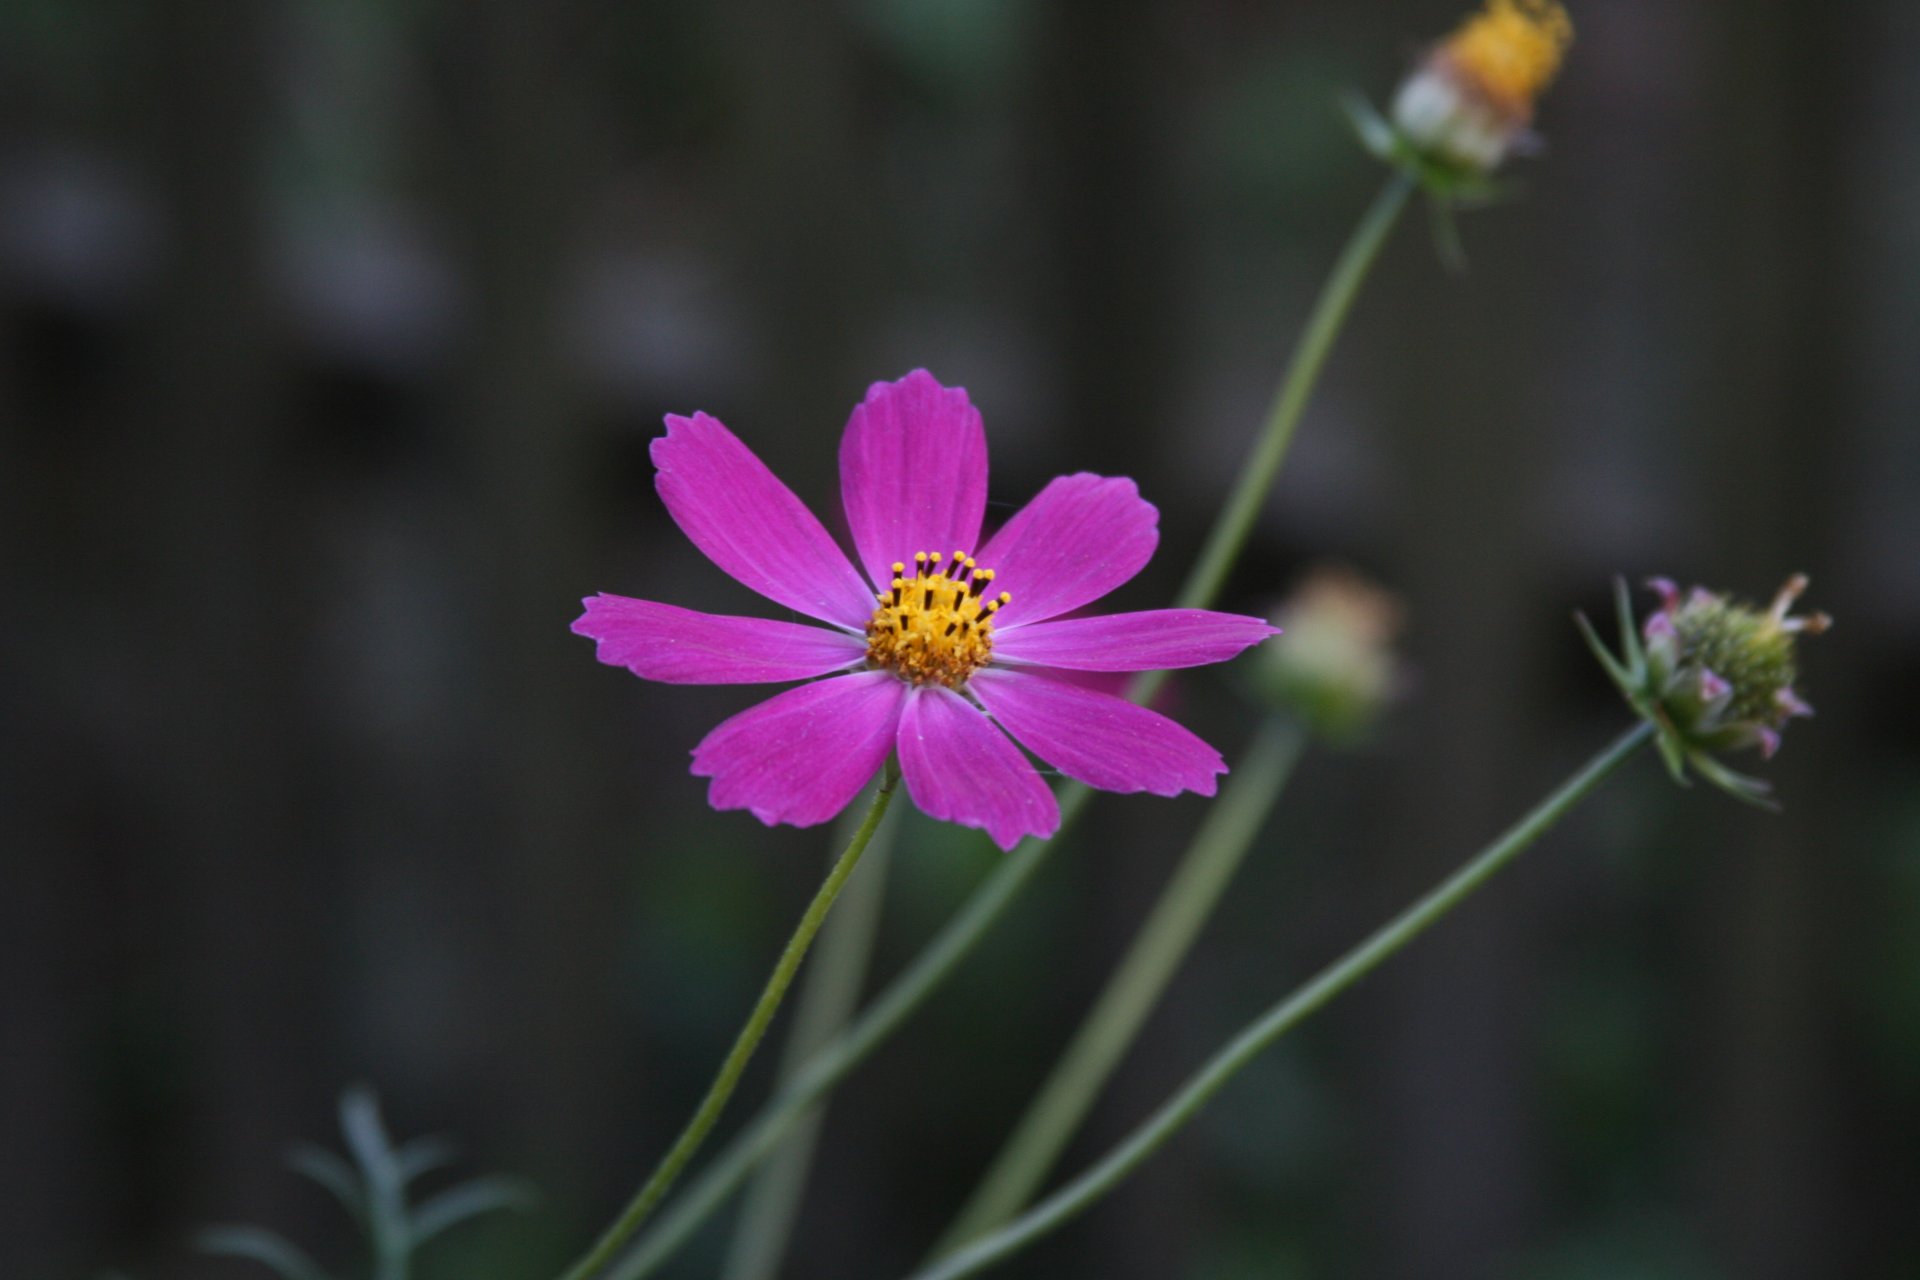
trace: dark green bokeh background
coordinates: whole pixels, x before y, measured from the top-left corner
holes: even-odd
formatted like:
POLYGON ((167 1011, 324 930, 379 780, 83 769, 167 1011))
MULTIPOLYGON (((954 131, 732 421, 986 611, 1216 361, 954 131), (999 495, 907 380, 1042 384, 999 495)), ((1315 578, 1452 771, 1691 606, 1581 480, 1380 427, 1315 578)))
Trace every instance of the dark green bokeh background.
MULTIPOLYGON (((288 1139, 329 1139, 338 1088, 371 1081, 401 1133, 455 1132, 478 1167, 524 1172, 546 1190, 538 1212, 449 1243, 437 1276, 544 1277, 601 1224, 684 1118, 820 872, 826 837, 708 812, 685 752, 752 691, 651 687, 598 665, 567 625, 595 589, 744 612, 752 601, 679 538, 653 496, 645 448, 664 411, 714 411, 824 513, 839 425, 868 382, 923 364, 983 406, 1005 505, 1067 469, 1133 474, 1163 513, 1163 554, 1117 606, 1166 600, 1232 479, 1313 290, 1377 180, 1333 106, 1348 87, 1382 100, 1419 46, 1459 18, 1449 1, 845 0, 841 3, 12 0, 0 9, 0 848, 0 1276, 255 1276, 185 1249, 195 1224, 258 1220, 338 1258, 347 1238, 321 1195, 279 1166, 288 1139)), ((1307 761, 1277 822, 1071 1159, 1101 1151, 1236 1025, 1482 841, 1624 723, 1568 612, 1605 610, 1610 575, 1664 572, 1764 596, 1796 568, 1840 624, 1805 655, 1817 707, 1771 770, 1789 806, 1779 818, 1671 787, 1645 759, 1503 881, 1251 1072, 1121 1193, 1002 1274, 1120 1280, 1360 1277, 1715 1280, 1920 1275, 1920 750, 1920 435, 1920 12, 1895 0, 1591 0, 1521 199, 1465 221, 1471 274, 1449 278, 1410 218, 1369 287, 1226 603, 1260 609, 1316 557, 1356 561, 1409 598, 1416 685, 1369 750, 1307 761)), ((1203 804, 1108 798, 943 999, 847 1084, 836 1104, 789 1275, 896 1276, 932 1241, 1163 880, 1203 804)), ((893 973, 992 864, 982 839, 915 820, 904 829, 877 968, 893 973)), ((1232 669, 1181 683, 1182 714, 1233 759, 1253 726, 1232 669)), ((713 1274, 715 1234, 675 1274, 713 1274)))

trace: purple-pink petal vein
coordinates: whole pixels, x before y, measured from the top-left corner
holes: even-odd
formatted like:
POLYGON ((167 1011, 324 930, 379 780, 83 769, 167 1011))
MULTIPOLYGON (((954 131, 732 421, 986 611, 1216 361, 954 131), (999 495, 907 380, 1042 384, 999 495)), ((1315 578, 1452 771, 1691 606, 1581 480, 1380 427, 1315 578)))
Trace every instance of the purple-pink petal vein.
POLYGON ((991 715, 1018 741, 1065 774, 1094 787, 1115 792, 1146 792, 1169 797, 1186 790, 1211 797, 1217 789, 1216 776, 1228 771, 1219 753, 1184 727, 1159 714, 1120 698, 1036 673, 1013 670, 989 670, 976 675, 970 686, 991 715))
POLYGON ((668 416, 668 434, 653 441, 650 454, 657 468, 656 485, 667 508, 686 535, 721 569, 764 597, 823 621, 862 630, 873 608, 873 597, 858 573, 819 521, 771 471, 719 421, 703 413, 690 418, 668 416))
POLYGON ((600 662, 625 667, 643 678, 669 683, 708 684, 775 682, 807 679, 852 667, 865 658, 865 641, 838 630, 769 619, 713 615, 660 603, 603 593, 583 600, 586 611, 573 625, 573 632, 595 638, 600 662))
POLYGON ((908 688, 888 672, 870 672, 832 678, 785 691, 730 718, 710 733, 693 751, 693 774, 710 778, 709 803, 718 810, 747 809, 763 823, 810 826, 838 815, 882 765, 893 746, 908 688))
POLYGON ((1048 837, 1059 827, 1059 812, 1054 795, 1024 755, 980 710, 952 691, 934 684, 913 690, 900 721, 898 746, 901 769, 914 805, 931 817, 983 829, 1003 850, 1011 850, 1023 836, 1048 837))
POLYGON ((897 382, 874 384, 849 419, 839 450, 843 501, 857 552, 875 586, 884 589, 891 578, 891 565, 923 551, 933 554, 977 551, 987 492, 987 443, 981 416, 962 388, 945 388, 924 370, 916 370, 897 382))
POLYGON ((1157 510, 1140 497, 1133 480, 1080 473, 1055 479, 990 538, 976 558, 981 566, 995 569, 994 589, 1011 593, 1012 602, 1002 615, 1002 626, 1028 625, 1072 610, 1104 596, 1132 578, 1148 563, 1158 543, 1157 510))
POLYGON ((995 633, 995 660, 1088 671, 1128 672, 1183 668, 1226 661, 1278 631, 1260 618, 1194 609, 1168 609, 1049 621, 1027 626, 1010 625, 995 633))

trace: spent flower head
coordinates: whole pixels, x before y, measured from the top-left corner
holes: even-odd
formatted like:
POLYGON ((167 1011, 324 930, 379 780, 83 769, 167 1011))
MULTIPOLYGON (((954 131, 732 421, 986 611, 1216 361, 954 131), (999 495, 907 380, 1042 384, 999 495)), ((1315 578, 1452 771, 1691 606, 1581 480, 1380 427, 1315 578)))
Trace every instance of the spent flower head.
POLYGON ((816 825, 840 813, 895 750, 910 797, 929 816, 984 829, 1005 849, 1026 835, 1049 836, 1060 823, 1055 797, 1021 747, 1081 783, 1110 791, 1213 794, 1225 765, 1218 753, 1172 719, 1076 681, 1071 673, 1144 671, 1220 663, 1275 633, 1263 619, 1188 608, 1067 618, 1127 582, 1146 565, 1158 543, 1157 513, 1130 480, 1079 473, 1055 479, 992 535, 982 538, 988 483, 986 435, 968 395, 919 369, 896 382, 875 383, 848 421, 839 451, 842 497, 857 560, 851 562, 817 518, 736 436, 708 414, 667 417, 667 434, 652 443, 657 489, 678 526, 718 567, 774 603, 827 624, 713 615, 614 594, 591 596, 572 630, 597 640, 600 660, 665 683, 804 682, 723 722, 694 749, 692 772, 710 779, 709 802, 717 809, 746 809, 766 824, 816 825))
POLYGON ((1660 596, 1660 605, 1636 632, 1624 580, 1615 582, 1621 634, 1621 653, 1608 652, 1584 617, 1578 619, 1590 645, 1631 705, 1657 728, 1659 749, 1676 779, 1684 781, 1687 766, 1738 798, 1765 803, 1769 784, 1730 770, 1715 758, 1722 752, 1756 747, 1769 759, 1778 749, 1787 720, 1812 714, 1812 708, 1795 692, 1797 636, 1824 632, 1832 623, 1825 613, 1797 616, 1789 612, 1809 583, 1805 575, 1793 575, 1764 610, 1698 586, 1684 593, 1671 579, 1653 578, 1647 584, 1660 596))
POLYGON ((1348 567, 1328 564, 1315 567, 1274 612, 1273 620, 1287 635, 1286 644, 1262 648, 1256 670, 1266 693, 1299 716, 1318 737, 1336 744, 1352 743, 1365 735, 1391 698, 1405 685, 1404 672, 1393 645, 1403 627, 1405 610, 1400 599, 1348 567))
POLYGON ((1531 148, 1537 141, 1531 129, 1536 102, 1556 75, 1573 35, 1571 20, 1557 0, 1487 0, 1482 9, 1465 20, 1451 36, 1431 47, 1397 91, 1387 120, 1358 102, 1352 110, 1364 143, 1380 158, 1410 171, 1436 198, 1483 197, 1496 192, 1488 178, 1509 154, 1531 148))

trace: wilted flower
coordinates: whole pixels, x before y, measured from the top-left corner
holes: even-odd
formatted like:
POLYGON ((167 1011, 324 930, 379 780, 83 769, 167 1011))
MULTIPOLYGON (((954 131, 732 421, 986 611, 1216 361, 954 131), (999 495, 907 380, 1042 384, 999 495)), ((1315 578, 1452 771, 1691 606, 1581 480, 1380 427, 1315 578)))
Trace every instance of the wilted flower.
POLYGON ((1508 154, 1535 141, 1530 129, 1536 100, 1554 78, 1573 35, 1570 17, 1556 0, 1488 0, 1483 9, 1466 20, 1451 36, 1433 47, 1401 85, 1392 104, 1389 123, 1363 104, 1355 104, 1354 115, 1364 141, 1380 157, 1409 169, 1437 196, 1468 195, 1489 191, 1486 179, 1508 154))
POLYGON ((1632 706, 1657 727, 1661 752, 1676 779, 1684 780, 1686 765, 1740 798, 1758 801, 1770 790, 1765 782, 1730 771, 1714 757, 1721 752, 1756 746, 1768 758, 1779 748, 1781 731, 1789 718, 1812 715, 1812 708, 1795 693, 1797 635, 1823 633, 1832 623, 1825 613, 1796 617, 1788 612, 1809 583, 1805 575, 1793 575, 1765 611, 1696 586, 1684 595, 1673 581, 1658 577, 1648 582, 1662 602, 1636 635, 1624 582, 1615 583, 1621 631, 1621 654, 1609 654, 1583 616, 1579 620, 1591 646, 1632 706))
POLYGON ((1003 847, 1058 828, 1057 801, 1015 741, 1071 778, 1111 791, 1213 794, 1225 763, 1209 745, 1160 714, 1059 677, 1058 671, 1126 672, 1196 666, 1228 659, 1275 632, 1263 619, 1188 608, 1062 619, 1116 589, 1144 568, 1157 544, 1157 513, 1128 479, 1079 474, 1057 478, 983 544, 988 455, 982 420, 965 393, 918 370, 897 382, 875 384, 849 420, 840 446, 841 495, 864 577, 802 503, 720 422, 706 414, 667 417, 667 434, 651 444, 658 491, 681 530, 724 571, 769 600, 829 624, 824 629, 770 619, 721 617, 614 595, 591 596, 573 630, 596 639, 601 660, 671 684, 807 681, 725 721, 694 748, 692 772, 712 779, 708 800, 717 809, 747 809, 766 824, 816 825, 843 810, 894 749, 914 804, 933 817, 984 829, 1003 847))
POLYGON ((1286 632, 1287 643, 1262 650, 1257 669, 1266 690, 1304 720, 1312 731, 1331 742, 1350 742, 1363 735, 1404 680, 1392 646, 1403 625, 1404 608, 1396 597, 1344 566, 1325 565, 1315 568, 1275 612, 1272 620, 1286 632))

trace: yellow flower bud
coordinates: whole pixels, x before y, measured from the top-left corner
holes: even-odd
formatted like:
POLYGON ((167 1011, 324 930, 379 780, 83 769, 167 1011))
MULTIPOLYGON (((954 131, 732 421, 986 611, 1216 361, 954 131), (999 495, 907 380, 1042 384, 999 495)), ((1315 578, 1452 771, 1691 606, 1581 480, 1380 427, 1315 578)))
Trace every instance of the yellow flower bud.
POLYGON ((1427 159, 1471 175, 1484 176, 1529 138, 1535 103, 1556 74, 1574 32, 1566 11, 1554 0, 1488 0, 1482 11, 1469 18, 1453 35, 1433 48, 1400 88, 1392 108, 1392 123, 1401 136, 1427 159))

